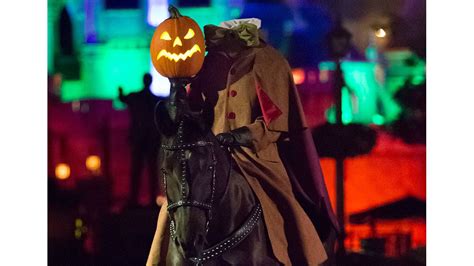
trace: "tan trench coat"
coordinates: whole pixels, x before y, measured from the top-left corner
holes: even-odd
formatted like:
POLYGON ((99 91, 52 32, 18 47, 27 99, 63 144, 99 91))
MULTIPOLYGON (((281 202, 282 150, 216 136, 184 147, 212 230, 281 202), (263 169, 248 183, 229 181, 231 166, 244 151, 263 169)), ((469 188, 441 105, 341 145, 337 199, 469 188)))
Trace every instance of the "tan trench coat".
MULTIPOLYGON (((252 134, 253 149, 243 147, 234 150, 233 157, 241 171, 254 191, 263 207, 264 218, 274 255, 283 265, 318 265, 326 260, 327 256, 321 241, 311 221, 295 198, 290 180, 278 152, 277 143, 290 128, 302 128, 306 127, 298 97, 294 87, 290 68, 286 60, 274 49, 266 44, 262 47, 249 49, 244 52, 231 67, 228 75, 226 88, 218 92, 219 96, 214 109, 215 116, 212 130, 214 134, 225 132, 244 126, 248 127, 252 134), (267 112, 263 113, 254 110, 259 110, 261 105, 267 105, 267 112), (296 97, 297 106, 291 106, 290 99, 296 97), (274 106, 268 107, 269 102, 262 102, 266 97, 274 106), (261 73, 270 73, 274 78, 269 79, 267 75, 261 73)), ((166 255, 161 252, 165 221, 160 212, 160 219, 150 252, 147 265, 157 265, 160 255, 163 259, 166 255)))

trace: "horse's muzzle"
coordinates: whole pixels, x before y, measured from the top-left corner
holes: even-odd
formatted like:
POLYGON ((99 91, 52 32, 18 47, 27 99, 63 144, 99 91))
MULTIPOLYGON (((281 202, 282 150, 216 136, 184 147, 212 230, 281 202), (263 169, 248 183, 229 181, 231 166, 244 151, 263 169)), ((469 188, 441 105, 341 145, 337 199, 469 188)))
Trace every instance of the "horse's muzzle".
POLYGON ((179 236, 176 240, 176 244, 179 248, 185 258, 198 257, 200 256, 204 248, 204 241, 205 239, 203 235, 199 234, 194 238, 194 241, 184 241, 179 239, 179 236))

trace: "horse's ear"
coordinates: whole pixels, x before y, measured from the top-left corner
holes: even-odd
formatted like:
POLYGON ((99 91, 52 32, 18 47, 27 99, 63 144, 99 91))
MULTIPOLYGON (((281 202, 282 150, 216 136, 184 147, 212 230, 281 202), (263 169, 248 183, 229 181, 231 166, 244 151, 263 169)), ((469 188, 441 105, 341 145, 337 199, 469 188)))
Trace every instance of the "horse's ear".
POLYGON ((166 136, 168 137, 173 135, 176 134, 177 130, 177 126, 173 121, 170 116, 167 108, 166 107, 166 102, 162 100, 157 103, 155 107, 154 119, 155 125, 158 130, 161 134, 166 136))

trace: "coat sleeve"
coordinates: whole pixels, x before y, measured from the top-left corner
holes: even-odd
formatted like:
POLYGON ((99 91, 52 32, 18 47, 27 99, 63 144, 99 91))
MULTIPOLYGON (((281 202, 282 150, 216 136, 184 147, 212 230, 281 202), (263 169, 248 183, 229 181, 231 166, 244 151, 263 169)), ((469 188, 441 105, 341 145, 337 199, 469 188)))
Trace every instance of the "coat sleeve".
POLYGON ((260 117, 255 120, 255 122, 251 124, 246 126, 250 132, 250 136, 252 144, 252 148, 253 152, 258 154, 267 148, 271 144, 276 142, 280 138, 281 132, 269 130, 269 129, 264 121, 263 117, 260 117))
POLYGON ((145 266, 151 266, 166 265, 166 258, 169 239, 168 221, 167 208, 168 205, 167 200, 161 207, 158 217, 156 230, 149 253, 147 261, 145 266))

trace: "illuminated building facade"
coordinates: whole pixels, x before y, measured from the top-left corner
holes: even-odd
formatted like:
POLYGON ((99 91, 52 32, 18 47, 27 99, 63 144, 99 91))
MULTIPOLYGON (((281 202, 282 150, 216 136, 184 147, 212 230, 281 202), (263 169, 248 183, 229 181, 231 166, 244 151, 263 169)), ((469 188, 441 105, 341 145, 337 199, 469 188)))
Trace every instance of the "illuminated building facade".
MULTIPOLYGON (((62 73, 62 82, 60 94, 61 100, 65 102, 76 101, 84 99, 115 99, 117 95, 117 87, 122 86, 126 94, 142 87, 142 75, 148 72, 152 73, 154 80, 152 90, 156 95, 168 95, 169 82, 158 75, 150 63, 149 44, 156 25, 168 17, 168 0, 129 0, 125 1, 103 0, 48 0, 48 71, 50 75, 57 73, 62 73)), ((222 21, 240 16, 243 1, 236 0, 211 0, 207 1, 169 1, 180 9, 182 14, 192 17, 202 27, 206 24, 218 24, 222 21)), ((114 107, 120 107, 119 102, 114 102, 114 107)))

